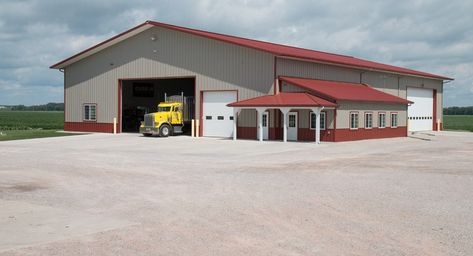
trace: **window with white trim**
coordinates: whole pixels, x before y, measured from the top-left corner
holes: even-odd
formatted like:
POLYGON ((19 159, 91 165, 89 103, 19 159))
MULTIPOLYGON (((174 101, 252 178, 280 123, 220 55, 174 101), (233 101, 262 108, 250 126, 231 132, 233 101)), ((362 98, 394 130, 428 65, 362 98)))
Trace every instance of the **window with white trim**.
POLYGON ((366 113, 365 114, 365 129, 371 129, 373 126, 373 122, 372 113, 370 112, 366 113))
MULTIPOLYGON (((326 128, 326 114, 325 112, 321 112, 320 115, 320 130, 325 130, 326 128)), ((316 129, 316 114, 313 112, 311 112, 310 119, 310 129, 316 129)))
POLYGON ((379 113, 378 118, 378 127, 380 128, 384 128, 386 127, 386 123, 385 118, 386 120, 386 114, 384 113, 379 113))
POLYGON ((351 113, 350 114, 350 129, 358 129, 359 125, 359 114, 357 112, 353 112, 351 113))
POLYGON ((86 121, 96 121, 96 104, 84 104, 83 107, 83 120, 86 121))
POLYGON ((398 114, 396 113, 391 113, 391 126, 392 128, 396 128, 398 124, 398 114))
POLYGON ((289 119, 288 117, 289 121, 288 127, 294 128, 295 126, 296 128, 296 115, 294 114, 289 114, 289 119))
POLYGON ((263 127, 267 127, 267 120, 268 122, 267 117, 268 117, 267 114, 263 114, 265 115, 262 115, 262 125, 263 127))

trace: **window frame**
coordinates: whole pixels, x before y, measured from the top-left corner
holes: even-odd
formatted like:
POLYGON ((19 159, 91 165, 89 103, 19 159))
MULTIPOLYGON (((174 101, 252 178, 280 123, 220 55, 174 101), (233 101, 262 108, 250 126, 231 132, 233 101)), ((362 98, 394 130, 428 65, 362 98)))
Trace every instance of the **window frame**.
MULTIPOLYGON (((324 127, 320 127, 320 130, 326 130, 327 128, 326 129, 327 123, 327 115, 325 111, 321 111, 320 114, 323 115, 324 127)), ((309 126, 310 130, 314 130, 317 128, 313 127, 312 128, 312 123, 313 117, 311 116, 316 114, 315 113, 311 111, 310 110, 309 117, 309 126)), ((320 119, 321 121, 322 119, 322 115, 320 119)))
POLYGON ((351 111, 349 114, 349 129, 352 130, 358 130, 359 128, 360 119, 359 116, 359 111, 351 111), (352 127, 352 116, 355 115, 356 113, 357 119, 357 123, 356 121, 357 126, 356 127, 352 127))
POLYGON ((373 129, 374 125, 373 124, 373 112, 371 111, 367 112, 364 112, 364 128, 367 129, 373 129), (369 127, 367 127, 367 116, 370 115, 371 117, 371 126, 369 127))
POLYGON ((398 112, 390 112, 390 127, 393 128, 397 128, 398 126, 398 112), (396 117, 396 119, 395 126, 393 126, 393 115, 397 116, 396 117))
POLYGON ((378 112, 378 127, 379 129, 383 129, 386 128, 386 112, 378 112), (382 114, 383 116, 384 114, 383 125, 382 127, 381 125, 380 118, 382 114))
POLYGON ((286 124, 288 124, 288 128, 298 128, 298 123, 297 112, 289 112, 288 115, 288 121, 287 119, 288 123, 286 124), (291 126, 291 121, 290 116, 294 116, 295 117, 294 120, 294 126, 291 126))
POLYGON ((82 120, 85 122, 97 122, 97 103, 84 103, 82 107, 82 120), (95 118, 93 119, 90 118, 91 116, 91 107, 94 107, 95 113, 95 118), (90 107, 87 109, 89 109, 88 114, 89 118, 87 119, 86 118, 86 107, 90 107))
POLYGON ((269 127, 269 114, 268 112, 264 112, 262 115, 262 127, 269 127))

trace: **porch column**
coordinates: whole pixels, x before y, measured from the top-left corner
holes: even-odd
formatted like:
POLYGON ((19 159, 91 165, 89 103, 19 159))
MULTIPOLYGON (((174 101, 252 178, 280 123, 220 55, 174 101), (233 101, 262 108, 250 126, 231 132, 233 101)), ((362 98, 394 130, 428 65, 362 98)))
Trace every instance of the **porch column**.
POLYGON ((266 109, 264 108, 256 108, 257 113, 258 125, 258 139, 259 141, 263 141, 263 135, 262 118, 263 114, 266 109))
POLYGON ((240 110, 240 108, 235 108, 234 106, 233 111, 233 140, 237 140, 237 123, 238 117, 240 110))
POLYGON ((283 142, 287 142, 287 114, 289 113, 290 109, 291 108, 279 108, 283 115, 283 142))

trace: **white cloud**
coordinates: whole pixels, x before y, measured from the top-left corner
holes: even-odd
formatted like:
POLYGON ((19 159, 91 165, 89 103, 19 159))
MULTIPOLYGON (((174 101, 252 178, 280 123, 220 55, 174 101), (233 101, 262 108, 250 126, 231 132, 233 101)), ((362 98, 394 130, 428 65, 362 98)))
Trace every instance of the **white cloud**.
POLYGON ((445 86, 445 105, 473 105, 473 30, 472 1, 411 1, 403 2, 393 0, 348 2, 341 0, 320 0, 316 1, 290 0, 205 0, 199 1, 143 0, 139 1, 109 0, 60 1, 44 0, 0 1, 0 105, 14 96, 15 90, 23 95, 17 101, 48 101, 52 99, 62 100, 62 73, 47 68, 52 64, 146 20, 154 20, 213 31, 354 56, 453 77, 457 79, 445 86))

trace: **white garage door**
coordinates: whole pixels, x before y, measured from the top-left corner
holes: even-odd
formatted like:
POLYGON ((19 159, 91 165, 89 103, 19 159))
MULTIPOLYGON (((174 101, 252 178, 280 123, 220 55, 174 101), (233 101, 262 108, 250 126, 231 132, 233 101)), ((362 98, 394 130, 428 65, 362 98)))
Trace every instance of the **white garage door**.
POLYGON ((225 106, 228 104, 237 101, 237 96, 236 92, 224 91, 216 91, 212 92, 203 92, 203 136, 226 137, 233 137, 233 108, 225 106))
POLYGON ((407 88, 407 100, 415 102, 408 107, 408 113, 409 131, 431 131, 433 127, 433 89, 413 88, 407 88))

